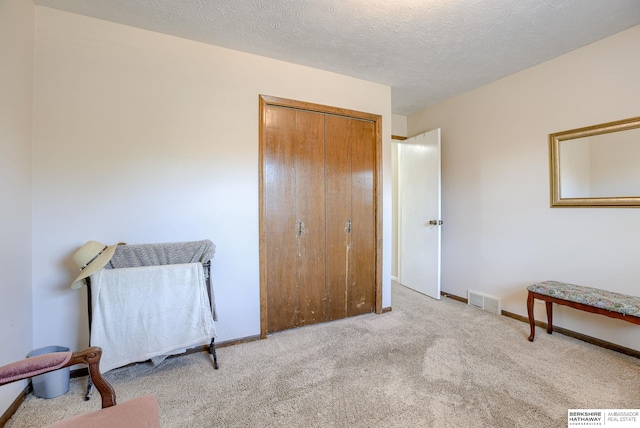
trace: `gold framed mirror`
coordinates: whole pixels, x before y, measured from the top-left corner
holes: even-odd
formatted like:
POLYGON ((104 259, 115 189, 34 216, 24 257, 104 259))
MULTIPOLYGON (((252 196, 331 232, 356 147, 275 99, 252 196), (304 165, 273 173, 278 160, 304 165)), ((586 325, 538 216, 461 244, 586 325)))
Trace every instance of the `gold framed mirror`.
POLYGON ((551 184, 551 207, 640 207, 640 117, 633 118, 555 133, 549 135, 551 184))

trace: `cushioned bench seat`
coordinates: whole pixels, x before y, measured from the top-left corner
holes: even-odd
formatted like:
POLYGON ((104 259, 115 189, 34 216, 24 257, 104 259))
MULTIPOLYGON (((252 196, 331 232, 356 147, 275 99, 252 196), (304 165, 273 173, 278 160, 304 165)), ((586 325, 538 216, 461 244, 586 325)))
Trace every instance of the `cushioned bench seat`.
POLYGON ((581 286, 557 281, 545 281, 528 286, 527 308, 531 330, 529 341, 533 341, 535 333, 535 323, 533 311, 534 298, 545 301, 548 321, 547 333, 551 334, 553 330, 552 323, 552 304, 554 303, 571 307, 588 312, 596 313, 638 324, 640 324, 640 297, 631 296, 590 287, 581 286))

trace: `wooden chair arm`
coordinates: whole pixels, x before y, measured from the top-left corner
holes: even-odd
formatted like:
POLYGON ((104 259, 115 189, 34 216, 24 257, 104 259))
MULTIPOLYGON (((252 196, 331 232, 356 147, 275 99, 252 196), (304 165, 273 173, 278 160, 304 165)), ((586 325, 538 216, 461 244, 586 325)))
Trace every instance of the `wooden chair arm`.
POLYGON ((115 391, 102 375, 99 369, 100 360, 102 353, 102 348, 93 346, 74 353, 69 352, 51 353, 43 354, 30 358, 23 359, 0 367, 0 386, 9 383, 33 377, 53 371, 79 364, 87 364, 92 382, 96 387, 101 395, 102 403, 102 409, 116 405, 116 398, 115 391))
POLYGON ((102 402, 102 409, 116 405, 116 395, 114 389, 102 375, 99 369, 100 360, 102 353, 102 349, 96 346, 92 346, 81 351, 75 352, 72 355, 70 360, 65 366, 72 366, 78 364, 87 364, 92 383, 93 383, 101 396, 102 402))

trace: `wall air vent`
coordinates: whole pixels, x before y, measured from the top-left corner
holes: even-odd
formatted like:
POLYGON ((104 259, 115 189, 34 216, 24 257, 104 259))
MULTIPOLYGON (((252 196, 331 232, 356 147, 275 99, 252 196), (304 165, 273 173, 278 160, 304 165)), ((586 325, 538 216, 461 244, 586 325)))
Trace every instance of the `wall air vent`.
POLYGON ((468 293, 468 305, 474 306, 492 313, 500 315, 501 313, 501 299, 481 293, 469 290, 468 293))

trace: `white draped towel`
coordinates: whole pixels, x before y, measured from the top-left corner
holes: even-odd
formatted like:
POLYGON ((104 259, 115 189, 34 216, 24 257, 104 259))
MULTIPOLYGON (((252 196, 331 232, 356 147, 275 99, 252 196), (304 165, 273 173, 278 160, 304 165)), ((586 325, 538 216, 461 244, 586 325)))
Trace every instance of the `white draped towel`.
POLYGON ((170 355, 187 348, 209 343, 215 335, 215 327, 208 298, 202 263, 197 263, 138 267, 114 269, 103 269, 91 276, 92 321, 90 344, 104 349, 99 369, 103 373, 130 363, 144 361, 162 355, 170 355))

